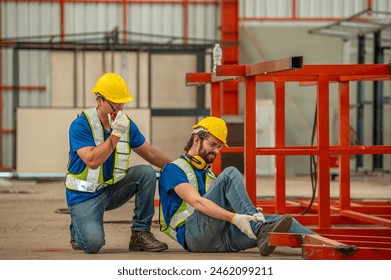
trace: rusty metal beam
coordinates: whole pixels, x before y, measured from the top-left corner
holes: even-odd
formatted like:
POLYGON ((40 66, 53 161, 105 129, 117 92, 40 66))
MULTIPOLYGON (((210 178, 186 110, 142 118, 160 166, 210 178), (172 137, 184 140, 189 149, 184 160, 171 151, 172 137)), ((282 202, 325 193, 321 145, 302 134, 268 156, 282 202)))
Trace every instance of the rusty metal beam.
POLYGON ((217 76, 237 76, 248 77, 262 75, 270 74, 274 74, 278 72, 296 69, 299 69, 303 67, 303 59, 302 55, 297 57, 289 57, 276 60, 247 65, 222 65, 217 67, 217 76))
MULTIPOLYGON (((275 246, 279 246, 302 247, 302 255, 304 259, 332 260, 335 259, 350 259, 354 260, 361 259, 391 259, 391 252, 389 238, 380 237, 378 241, 369 241, 365 243, 356 238, 352 243, 361 244, 366 246, 360 247, 331 239, 327 237, 315 234, 309 234, 305 235, 285 233, 269 233, 269 244, 275 246)), ((350 238, 355 238, 350 236, 343 236, 348 242, 350 238)))
POLYGON ((390 77, 390 70, 387 64, 366 64, 365 66, 353 64, 347 64, 345 65, 305 65, 304 67, 290 71, 284 72, 276 72, 271 74, 261 75, 257 76, 257 81, 261 82, 268 81, 282 80, 289 81, 311 81, 318 80, 320 76, 328 76, 328 81, 347 81, 348 76, 353 79, 356 75, 363 79, 377 79, 380 77, 390 77))
POLYGON ((246 68, 245 76, 266 75, 264 74, 276 73, 282 71, 290 70, 294 69, 298 69, 303 67, 303 59, 302 55, 297 57, 289 57, 271 61, 264 62, 256 64, 251 65, 247 65, 246 68))
POLYGON ((304 259, 321 260, 391 260, 391 249, 378 248, 354 247, 356 246, 347 247, 343 246, 339 247, 320 245, 309 245, 303 244, 302 256, 304 259))

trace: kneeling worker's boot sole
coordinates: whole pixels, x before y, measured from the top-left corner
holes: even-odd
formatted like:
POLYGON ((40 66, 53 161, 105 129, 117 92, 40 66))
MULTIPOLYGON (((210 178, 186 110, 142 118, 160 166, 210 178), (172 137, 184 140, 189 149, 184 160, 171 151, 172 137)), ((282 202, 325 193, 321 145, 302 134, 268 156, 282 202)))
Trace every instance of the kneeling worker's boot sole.
POLYGON ((144 246, 136 245, 129 245, 128 251, 138 251, 155 252, 160 252, 168 249, 168 246, 165 245, 165 246, 149 248, 144 246))

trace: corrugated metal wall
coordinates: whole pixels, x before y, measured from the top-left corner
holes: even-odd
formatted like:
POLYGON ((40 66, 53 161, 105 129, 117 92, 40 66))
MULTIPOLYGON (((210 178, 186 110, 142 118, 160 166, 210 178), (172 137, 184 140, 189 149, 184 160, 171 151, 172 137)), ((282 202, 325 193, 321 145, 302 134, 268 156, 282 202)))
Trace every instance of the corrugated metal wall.
MULTIPOLYGON (((14 1, 1 1, 1 23, 0 30, 2 39, 56 35, 58 40, 60 35, 100 32, 108 32, 117 27, 130 33, 127 40, 142 40, 152 42, 161 42, 168 39, 164 37, 141 37, 131 33, 138 33, 217 40, 220 36, 220 12, 218 0, 200 1, 171 1, 155 3, 127 2, 125 12, 123 2, 119 1, 108 3, 101 1, 79 1, 14 1), (61 2, 65 3, 62 10, 61 2)), ((365 0, 239 0, 239 18, 243 20, 250 18, 280 18, 296 20, 312 18, 316 20, 347 17, 367 8, 369 1, 365 0)), ((21 106, 49 106, 50 92, 49 78, 51 74, 49 56, 47 51, 20 51, 20 60, 19 85, 31 87, 27 90, 20 89, 19 102, 21 106)), ((13 80, 12 49, 2 48, 1 53, 1 75, 3 105, 1 109, 3 129, 14 129, 13 108, 13 90, 7 86, 12 86, 13 80)), ((0 167, 8 167, 13 165, 12 147, 14 142, 13 134, 3 134, 2 149, 2 163, 0 167)), ((391 0, 372 0, 373 10, 391 11, 391 0)))
POLYGON ((371 2, 373 10, 391 12, 391 1, 387 0, 376 0, 370 1, 366 0, 242 0, 240 3, 241 18, 261 18, 265 19, 270 18, 290 18, 294 19, 325 18, 345 18, 362 11, 366 9, 371 2))

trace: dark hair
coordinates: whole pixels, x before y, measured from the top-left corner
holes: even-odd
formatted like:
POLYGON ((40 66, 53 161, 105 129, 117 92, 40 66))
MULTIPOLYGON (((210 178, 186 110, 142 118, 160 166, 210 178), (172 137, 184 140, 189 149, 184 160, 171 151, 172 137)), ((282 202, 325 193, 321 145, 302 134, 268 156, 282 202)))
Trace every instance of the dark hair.
POLYGON ((188 152, 192 146, 194 141, 194 136, 197 135, 202 139, 203 138, 208 138, 208 135, 209 133, 205 131, 200 131, 196 133, 192 133, 192 134, 184 149, 185 152, 188 152))

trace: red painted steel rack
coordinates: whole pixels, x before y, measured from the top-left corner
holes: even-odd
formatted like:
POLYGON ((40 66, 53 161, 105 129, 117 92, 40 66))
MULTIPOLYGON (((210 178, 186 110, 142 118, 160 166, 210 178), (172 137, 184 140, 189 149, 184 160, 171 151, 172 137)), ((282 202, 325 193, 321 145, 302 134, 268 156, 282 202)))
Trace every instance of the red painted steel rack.
MULTIPOLYGON (((217 67, 217 74, 207 73, 186 73, 186 85, 193 86, 211 84, 211 115, 221 117, 221 85, 226 81, 245 82, 244 139, 244 147, 225 147, 221 153, 244 153, 244 169, 246 186, 251 199, 257 206, 261 206, 266 213, 289 213, 305 225, 317 225, 313 228, 320 235, 271 234, 271 244, 279 246, 302 247, 302 256, 306 259, 391 259, 391 198, 380 201, 357 201, 350 198, 350 154, 391 154, 391 146, 352 146, 350 142, 349 105, 350 81, 386 81, 390 79, 390 64, 338 65, 303 65, 302 57, 289 57, 277 60, 249 65, 222 65, 217 67), (289 82, 310 82, 317 85, 317 143, 313 146, 286 146, 285 141, 285 85, 289 82), (318 164, 317 175, 318 186, 317 198, 312 205, 308 214, 302 216, 300 212, 310 204, 308 200, 286 200, 286 156, 304 156, 316 156, 318 164), (256 147, 256 85, 263 82, 273 82, 275 93, 275 147, 256 147), (275 156, 275 200, 256 200, 256 155, 268 155, 275 156), (331 145, 329 138, 329 83, 338 83, 339 99, 339 141, 338 145, 331 145), (330 156, 339 155, 340 192, 338 200, 333 200, 330 195, 330 156)), ((221 159, 219 156, 212 167, 218 174, 221 170, 221 159)))

